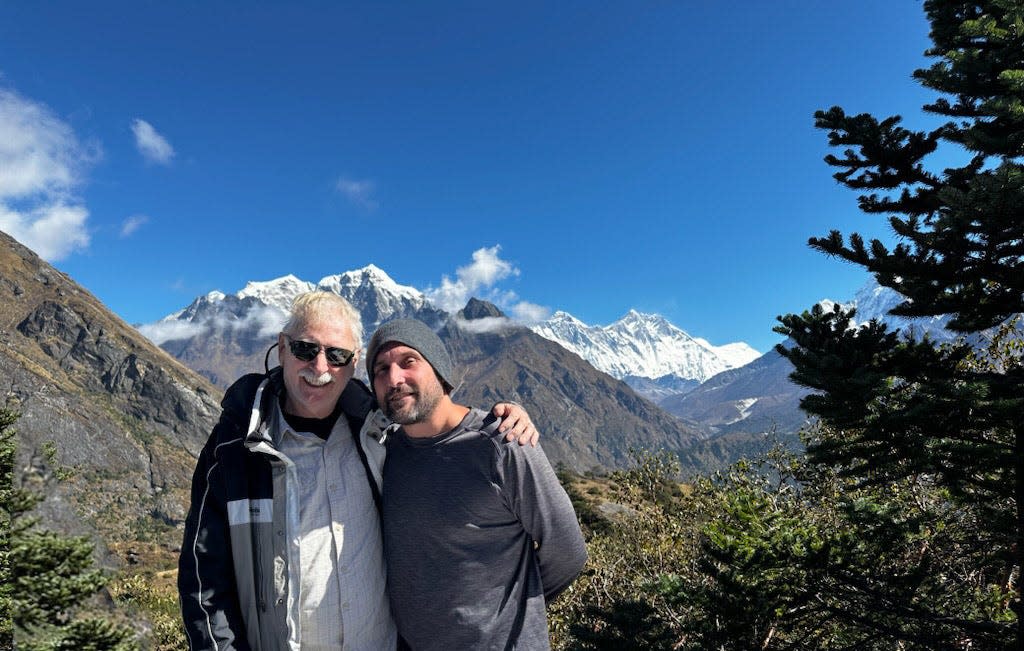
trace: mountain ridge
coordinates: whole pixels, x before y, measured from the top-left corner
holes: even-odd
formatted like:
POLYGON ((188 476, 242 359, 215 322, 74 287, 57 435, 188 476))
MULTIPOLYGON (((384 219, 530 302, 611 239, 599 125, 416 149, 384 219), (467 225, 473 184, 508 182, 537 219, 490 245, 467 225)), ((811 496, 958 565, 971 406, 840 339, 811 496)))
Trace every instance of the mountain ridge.
MULTIPOLYGON (((382 322, 397 317, 419 318, 444 335, 455 361, 464 364, 465 381, 460 389, 471 405, 485 407, 501 400, 516 400, 525 405, 544 433, 544 444, 553 458, 581 471, 597 467, 613 468, 629 465, 628 448, 649 445, 677 450, 700 438, 700 434, 657 407, 620 380, 597 369, 582 357, 514 322, 492 304, 472 298, 460 312, 451 315, 433 307, 422 292, 395 282, 376 266, 325 277, 315 286, 341 294, 360 312, 365 338, 382 322), (576 414, 569 423, 564 420, 568 409, 576 414)), ((190 307, 176 313, 179 324, 172 318, 163 323, 182 328, 186 336, 164 341, 162 347, 223 387, 243 373, 262 370, 267 350, 274 338, 286 316, 278 306, 314 285, 287 275, 276 281, 246 284, 247 289, 233 295, 209 294, 197 298, 190 307)), ((640 322, 635 315, 632 326, 645 331, 640 322)), ((271 367, 278 362, 274 354, 266 361, 271 367)), ((358 366, 356 376, 365 376, 362 365, 358 366)))
MULTIPOLYGON (((567 312, 557 311, 547 320, 532 327, 533 331, 579 355, 597 368, 628 383, 651 399, 700 382, 723 370, 741 366, 761 354, 742 341, 715 347, 705 340, 691 336, 660 315, 629 310, 621 319, 607 326, 589 326, 567 312)), ((180 356, 187 347, 195 347, 195 337, 209 329, 204 324, 220 320, 221 326, 250 331, 249 320, 263 324, 262 334, 279 329, 292 299, 301 292, 316 288, 334 292, 347 298, 360 311, 365 338, 382 322, 399 314, 420 318, 436 328, 447 318, 447 313, 434 306, 423 291, 395 282, 385 271, 372 264, 362 268, 324 277, 316 283, 301 280, 291 274, 267 281, 249 281, 242 290, 230 295, 217 291, 196 298, 193 303, 155 323, 139 325, 139 329, 156 343, 180 356), (259 300, 266 309, 245 302, 249 298, 259 300), (174 342, 189 339, 189 346, 174 342)), ((212 367, 198 369, 220 386, 226 386, 237 367, 218 371, 212 367)), ((238 335, 234 344, 248 359, 249 369, 257 356, 245 340, 254 337, 238 335)), ((189 363, 201 364, 200 354, 196 353, 189 363)))
POLYGON ((0 233, 0 375, 5 378, 5 405, 21 415, 16 424, 18 482, 45 496, 36 512, 52 530, 88 535, 101 543, 98 559, 110 566, 124 561, 107 553, 106 544, 143 539, 159 542, 168 549, 181 542, 175 526, 184 520, 192 468, 219 412, 220 390, 155 345, 110 311, 90 293, 4 233, 0 233))

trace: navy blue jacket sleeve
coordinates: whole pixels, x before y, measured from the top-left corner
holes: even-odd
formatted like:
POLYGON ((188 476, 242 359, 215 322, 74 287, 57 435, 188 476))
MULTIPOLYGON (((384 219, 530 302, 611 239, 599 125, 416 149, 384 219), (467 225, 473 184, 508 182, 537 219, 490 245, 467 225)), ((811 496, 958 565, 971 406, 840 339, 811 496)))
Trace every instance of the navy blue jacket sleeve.
POLYGON ((231 551, 225 473, 242 470, 225 458, 230 449, 239 450, 247 419, 247 412, 262 376, 248 374, 229 388, 222 402, 223 412, 199 457, 192 481, 190 506, 179 561, 178 583, 179 597, 189 648, 195 650, 241 651, 250 649, 239 604, 238 588, 231 551))
POLYGON ((228 531, 229 525, 222 483, 220 479, 216 437, 211 436, 200 456, 193 478, 190 510, 186 521, 185 532, 179 561, 178 584, 179 596, 189 648, 195 650, 242 650, 249 649, 239 605, 228 531))

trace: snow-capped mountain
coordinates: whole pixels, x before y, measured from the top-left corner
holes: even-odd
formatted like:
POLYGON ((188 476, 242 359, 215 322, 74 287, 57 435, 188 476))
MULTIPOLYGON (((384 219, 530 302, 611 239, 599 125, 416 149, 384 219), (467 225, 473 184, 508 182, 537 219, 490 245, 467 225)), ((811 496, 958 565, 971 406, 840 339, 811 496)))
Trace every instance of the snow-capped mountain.
POLYGON ((297 295, 314 289, 314 284, 302 280, 290 274, 274 280, 263 282, 251 281, 240 291, 235 296, 240 299, 251 297, 258 299, 267 306, 275 308, 285 313, 289 310, 292 301, 297 295))
POLYGON ((397 317, 414 317, 438 327, 447 315, 430 305, 419 290, 395 282, 379 268, 370 265, 365 268, 325 277, 315 284, 290 275, 268 281, 250 282, 236 294, 213 291, 194 300, 189 306, 155 323, 139 326, 139 330, 152 341, 220 386, 225 387, 244 373, 263 370, 264 364, 275 365, 278 358, 269 350, 286 320, 291 303, 297 295, 317 288, 337 293, 347 299, 361 315, 364 339, 382 322, 397 317))
POLYGON ((364 328, 364 339, 368 337, 379 324, 398 316, 414 316, 434 325, 438 325, 446 315, 430 303, 422 292, 410 286, 397 284, 386 272, 371 264, 361 269, 325 277, 317 283, 316 289, 337 293, 348 300, 361 314, 364 328))
POLYGON ((234 295, 215 290, 197 298, 187 307, 166 317, 157 323, 143 325, 138 328, 157 344, 224 328, 246 329, 258 321, 261 335, 275 334, 285 322, 287 313, 294 298, 304 292, 319 289, 336 293, 347 299, 361 313, 364 333, 367 337, 381 322, 400 316, 413 316, 435 324, 443 317, 443 313, 430 305, 423 293, 412 287, 398 284, 374 264, 360 269, 325 277, 315 284, 290 275, 267 281, 251 281, 234 295))
POLYGON ((761 355, 746 343, 735 343, 717 347, 702 339, 693 337, 659 315, 641 313, 631 309, 623 318, 607 326, 589 326, 566 312, 557 312, 548 320, 531 328, 538 334, 556 342, 585 359, 598 369, 620 379, 632 376, 653 379, 669 376, 702 382, 722 371, 745 365, 761 355))
MULTIPOLYGON (((284 322, 292 299, 301 293, 314 289, 334 292, 348 299, 361 314, 365 340, 379 324, 396 317, 416 317, 438 327, 449 315, 432 304, 421 290, 397 283, 380 268, 372 264, 363 268, 325 277, 315 284, 290 275, 267 281, 252 281, 234 295, 215 290, 195 299, 189 306, 157 322, 139 327, 146 336, 180 358, 189 354, 192 367, 202 367, 204 358, 210 360, 211 369, 199 369, 220 384, 229 381, 230 374, 245 366, 240 363, 225 364, 232 356, 251 366, 255 360, 262 362, 265 351, 284 322)), ((692 337, 660 316, 632 311, 610 326, 590 326, 564 312, 557 312, 548 320, 533 328, 534 332, 565 347, 613 377, 624 380, 651 398, 686 391, 721 371, 743 365, 760 355, 744 342, 715 347, 703 339, 692 337)))
POLYGON ((889 311, 904 302, 904 297, 891 289, 880 285, 872 278, 858 291, 852 304, 856 308, 855 321, 860 325, 872 319, 876 319, 885 323, 892 329, 898 329, 905 334, 912 335, 918 339, 927 333, 933 341, 942 342, 955 340, 957 334, 946 329, 951 317, 947 315, 931 317, 909 318, 890 315, 889 311))

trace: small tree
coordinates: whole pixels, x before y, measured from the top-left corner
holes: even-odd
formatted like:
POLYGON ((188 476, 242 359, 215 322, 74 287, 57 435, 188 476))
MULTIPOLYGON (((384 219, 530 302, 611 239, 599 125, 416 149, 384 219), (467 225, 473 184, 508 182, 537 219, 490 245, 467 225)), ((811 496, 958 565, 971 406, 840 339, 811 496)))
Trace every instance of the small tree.
POLYGON ((83 537, 65 537, 50 531, 36 529, 38 519, 30 513, 41 497, 14 485, 14 470, 16 439, 13 427, 18 415, 7 409, 0 409, 0 467, 3 482, 0 490, 3 524, 2 539, 0 607, 3 613, 3 627, 0 631, 0 648, 12 649, 16 640, 19 649, 122 650, 130 648, 131 631, 96 618, 72 619, 73 608, 101 588, 106 583, 102 572, 93 567, 91 542, 83 537))

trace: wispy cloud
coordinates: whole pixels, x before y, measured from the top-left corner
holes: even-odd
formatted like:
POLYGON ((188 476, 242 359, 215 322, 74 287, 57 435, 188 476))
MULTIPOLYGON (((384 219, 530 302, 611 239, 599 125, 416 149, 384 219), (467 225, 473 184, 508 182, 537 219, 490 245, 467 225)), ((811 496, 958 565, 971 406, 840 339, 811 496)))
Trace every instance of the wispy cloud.
POLYGON ((138 331, 158 346, 170 341, 174 341, 188 339, 209 331, 207 324, 198 324, 186 321, 168 320, 139 326, 138 331))
POLYGON ((131 129, 135 137, 136 145, 139 151, 146 160, 154 163, 166 165, 170 163, 175 154, 173 147, 150 123, 141 119, 134 119, 131 124, 131 129))
POLYGON ((120 236, 124 238, 128 237, 135 233, 138 229, 149 221, 149 217, 141 214, 133 215, 124 220, 120 232, 120 236))
POLYGON ((284 326, 288 317, 287 313, 279 309, 271 306, 254 310, 243 320, 235 327, 247 328, 251 325, 258 325, 258 337, 265 337, 276 336, 284 326))
POLYGON ((499 332, 515 325, 508 317, 485 317, 478 319, 468 320, 457 318, 453 321, 459 328, 472 333, 482 333, 499 332))
POLYGON ((87 147, 80 142, 69 125, 54 114, 47 106, 24 97, 12 90, 0 89, 0 216, 0 228, 47 260, 54 261, 62 259, 74 251, 86 248, 90 240, 87 228, 88 211, 74 195, 74 190, 83 182, 86 168, 101 156, 98 146, 87 147))
POLYGON ((138 331, 158 346, 167 342, 187 339, 214 332, 222 332, 226 330, 248 330, 255 327, 259 338, 271 338, 279 332, 287 320, 287 314, 276 308, 269 306, 250 311, 241 319, 233 319, 222 316, 218 316, 198 322, 181 320, 170 317, 157 322, 138 326, 138 331))
POLYGON ((527 325, 534 325, 546 319, 550 316, 551 312, 549 308, 524 301, 515 304, 511 307, 511 311, 516 320, 527 325))
POLYGON ((337 181, 335 187, 338 192, 352 202, 367 210, 372 211, 378 208, 379 204, 375 197, 376 185, 372 180, 358 180, 345 177, 340 177, 337 181))

